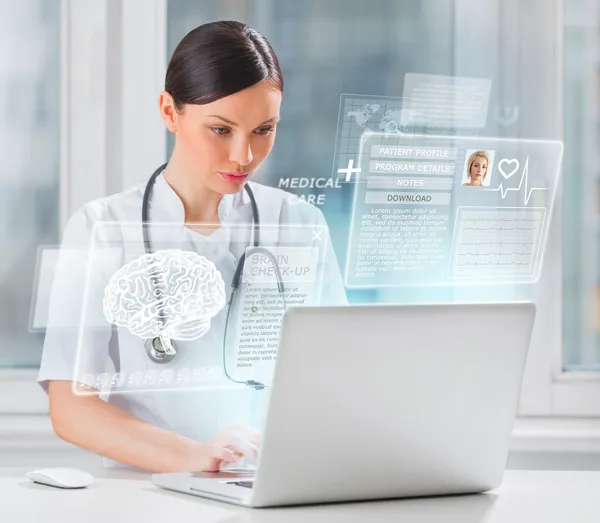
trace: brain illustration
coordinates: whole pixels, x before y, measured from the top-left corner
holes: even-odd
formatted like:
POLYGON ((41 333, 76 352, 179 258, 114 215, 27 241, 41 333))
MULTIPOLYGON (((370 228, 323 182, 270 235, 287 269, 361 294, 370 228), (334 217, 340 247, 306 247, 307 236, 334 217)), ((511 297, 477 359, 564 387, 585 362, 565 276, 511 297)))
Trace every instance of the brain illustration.
POLYGON ((176 249, 169 249, 150 254, 146 254, 120 268, 112 277, 105 289, 103 305, 104 315, 109 322, 128 328, 131 333, 145 339, 157 337, 179 340, 191 340, 199 338, 205 334, 210 326, 210 320, 224 307, 226 298, 222 276, 213 263, 204 257, 195 253, 176 249))

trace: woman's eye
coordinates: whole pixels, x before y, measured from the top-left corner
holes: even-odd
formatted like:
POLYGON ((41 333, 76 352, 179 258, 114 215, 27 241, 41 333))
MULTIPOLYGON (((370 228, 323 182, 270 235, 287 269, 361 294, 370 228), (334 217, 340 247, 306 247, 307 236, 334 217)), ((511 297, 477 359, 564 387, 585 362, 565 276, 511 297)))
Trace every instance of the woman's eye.
POLYGON ((220 127, 212 127, 210 128, 215 134, 220 135, 224 135, 228 133, 229 131, 229 129, 228 128, 220 127))
POLYGON ((274 130, 274 128, 272 127, 263 127, 265 128, 260 128, 255 131, 256 134, 261 135, 265 135, 274 130))

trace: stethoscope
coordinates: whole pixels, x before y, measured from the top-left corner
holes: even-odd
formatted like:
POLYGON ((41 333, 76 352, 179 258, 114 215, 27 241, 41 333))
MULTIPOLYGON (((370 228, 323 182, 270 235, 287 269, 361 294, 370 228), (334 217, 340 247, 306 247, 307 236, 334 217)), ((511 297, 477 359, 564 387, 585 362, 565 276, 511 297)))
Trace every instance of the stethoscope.
MULTIPOLYGON (((280 271, 275 256, 267 249, 260 246, 260 219, 255 197, 249 185, 245 183, 244 188, 250 200, 252 211, 253 247, 245 252, 240 258, 233 276, 231 285, 232 289, 230 298, 227 304, 227 311, 225 323, 222 349, 223 365, 223 370, 226 377, 233 382, 243 384, 258 390, 263 389, 265 385, 254 380, 242 381, 233 379, 227 372, 226 359, 226 344, 229 319, 232 305, 242 277, 246 254, 260 253, 266 255, 274 266, 276 275, 278 292, 284 299, 284 287, 280 271)), ((172 339, 164 346, 160 337, 158 336, 151 339, 147 339, 144 344, 147 355, 153 362, 163 364, 172 361, 178 352, 175 343, 172 339)), ((148 209, 152 188, 157 178, 166 168, 168 162, 159 167, 152 175, 146 185, 143 197, 142 208, 142 227, 144 247, 147 254, 153 254, 152 248, 148 233, 149 218, 148 209)), ((161 295, 160 285, 156 277, 150 276, 156 297, 161 295)), ((159 311, 159 322, 164 323, 163 311, 159 311)))

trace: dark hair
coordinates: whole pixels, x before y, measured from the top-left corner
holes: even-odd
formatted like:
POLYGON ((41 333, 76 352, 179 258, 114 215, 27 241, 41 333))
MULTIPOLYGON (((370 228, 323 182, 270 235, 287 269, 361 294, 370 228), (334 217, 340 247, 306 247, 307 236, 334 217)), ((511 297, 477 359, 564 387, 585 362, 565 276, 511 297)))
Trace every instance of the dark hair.
POLYGON ((233 94, 267 79, 271 80, 274 86, 283 92, 283 80, 278 60, 270 44, 263 35, 242 23, 234 21, 218 21, 204 24, 190 31, 180 42, 173 53, 166 72, 165 89, 174 99, 176 109, 180 110, 184 104, 207 104, 229 95, 233 94))

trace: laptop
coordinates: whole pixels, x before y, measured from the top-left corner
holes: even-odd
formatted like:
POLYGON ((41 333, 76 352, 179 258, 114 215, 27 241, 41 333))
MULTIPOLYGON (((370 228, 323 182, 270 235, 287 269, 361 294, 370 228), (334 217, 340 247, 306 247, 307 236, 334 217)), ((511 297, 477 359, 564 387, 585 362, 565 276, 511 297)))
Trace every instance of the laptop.
POLYGON ((255 470, 153 474, 152 482, 159 487, 250 507, 261 507, 485 492, 500 486, 505 469, 535 313, 532 302, 482 304, 364 305, 294 308, 287 311, 283 320, 269 403, 255 470))

